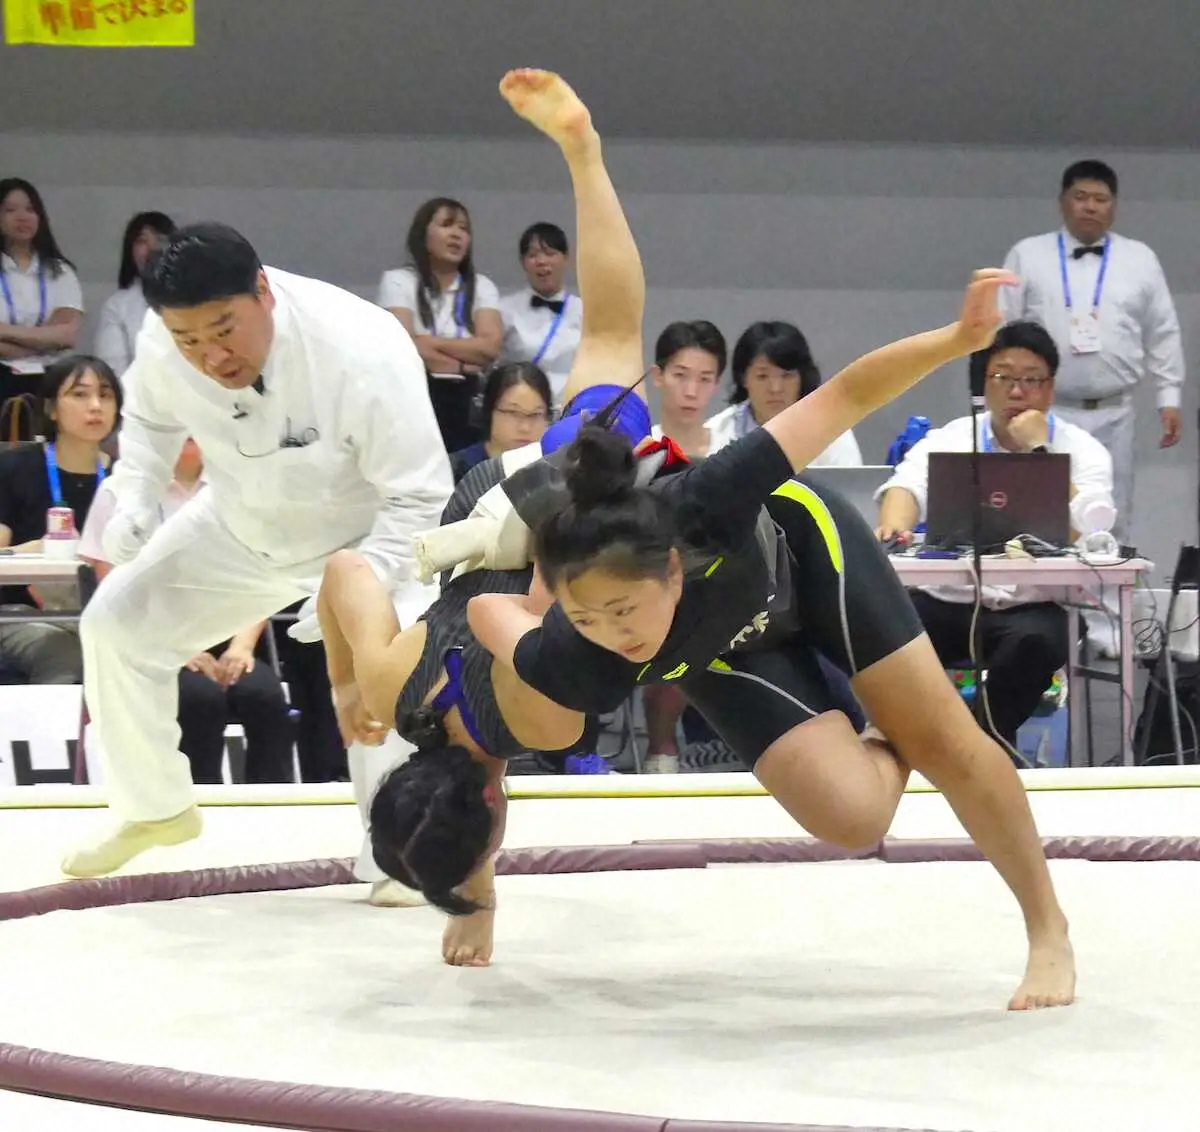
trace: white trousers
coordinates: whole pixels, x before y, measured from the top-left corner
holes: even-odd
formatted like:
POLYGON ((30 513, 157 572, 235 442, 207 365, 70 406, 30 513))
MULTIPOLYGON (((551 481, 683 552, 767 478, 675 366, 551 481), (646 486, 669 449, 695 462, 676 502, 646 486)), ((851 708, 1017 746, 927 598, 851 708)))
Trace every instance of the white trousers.
POLYGON ((1095 409, 1086 409, 1076 404, 1056 402, 1052 410, 1056 416, 1087 431, 1109 451, 1113 462, 1114 488, 1114 504, 1117 512, 1113 533, 1122 544, 1130 544, 1133 536, 1132 515, 1134 496, 1134 462, 1135 416, 1132 396, 1095 409))
POLYGON ((84 660, 84 694, 99 744, 110 807, 122 821, 156 821, 172 817, 194 804, 189 760, 179 750, 178 671, 190 658, 316 590, 323 568, 323 559, 281 568, 235 539, 216 515, 206 491, 168 518, 133 561, 114 569, 97 590, 81 617, 80 631, 84 660))

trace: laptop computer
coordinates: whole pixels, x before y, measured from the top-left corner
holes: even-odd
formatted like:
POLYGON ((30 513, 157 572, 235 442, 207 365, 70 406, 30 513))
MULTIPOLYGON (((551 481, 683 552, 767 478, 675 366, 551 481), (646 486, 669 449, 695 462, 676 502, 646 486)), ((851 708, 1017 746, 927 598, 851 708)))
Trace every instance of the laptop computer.
POLYGON ((801 478, 809 480, 819 487, 829 489, 846 499, 866 520, 873 530, 877 524, 879 504, 875 497, 877 490, 892 477, 893 469, 889 466, 865 466, 809 467, 800 472, 801 478))
POLYGON ((982 502, 979 516, 981 549, 995 551, 1017 535, 1030 535, 1057 548, 1070 546, 1070 456, 1063 454, 980 453, 979 457, 979 489, 974 482, 971 453, 932 452, 929 457, 926 546, 948 549, 972 546, 976 507, 982 502))

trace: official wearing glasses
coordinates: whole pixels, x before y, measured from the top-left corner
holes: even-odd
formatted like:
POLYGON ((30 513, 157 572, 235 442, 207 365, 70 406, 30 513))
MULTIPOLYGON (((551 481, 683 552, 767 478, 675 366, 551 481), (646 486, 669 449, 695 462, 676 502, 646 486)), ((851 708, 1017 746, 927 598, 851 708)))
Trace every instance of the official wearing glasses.
POLYGON ((110 806, 121 824, 105 841, 68 857, 63 870, 78 877, 107 874, 151 846, 176 844, 199 835, 200 827, 187 760, 178 750, 176 671, 193 655, 316 591, 328 554, 356 545, 394 592, 417 593, 410 535, 436 524, 451 490, 449 463, 428 397, 424 367, 408 334, 391 314, 331 285, 262 267, 256 252, 241 235, 221 225, 201 224, 176 231, 154 257, 143 283, 150 311, 124 382, 126 397, 120 457, 111 480, 118 504, 103 537, 106 556, 116 566, 86 609, 81 622, 86 700, 100 739, 110 806), (210 487, 157 528, 154 520, 184 440, 190 435, 205 454, 210 487))
MULTIPOLYGON (((1069 454, 1072 492, 1072 525, 1076 530, 1096 528, 1096 514, 1112 515, 1112 461, 1104 447, 1081 428, 1061 418, 1055 406, 1055 376, 1060 356, 1048 332, 1036 322, 1013 322, 1002 328, 984 358, 986 411, 978 418, 978 451, 1069 454)), ((982 726, 1011 748, 1016 748, 1018 729, 1037 708, 1055 673, 1067 662, 1067 612, 1054 601, 1055 594, 1035 587, 984 585, 977 632, 987 676, 987 702, 978 697, 975 706, 982 726)), ((881 490, 878 535, 885 540, 910 534, 926 516, 930 452, 972 452, 972 419, 968 415, 931 431, 910 450, 881 490)), ((910 595, 943 665, 955 668, 971 656, 970 637, 976 594, 974 586, 922 586, 910 595)))

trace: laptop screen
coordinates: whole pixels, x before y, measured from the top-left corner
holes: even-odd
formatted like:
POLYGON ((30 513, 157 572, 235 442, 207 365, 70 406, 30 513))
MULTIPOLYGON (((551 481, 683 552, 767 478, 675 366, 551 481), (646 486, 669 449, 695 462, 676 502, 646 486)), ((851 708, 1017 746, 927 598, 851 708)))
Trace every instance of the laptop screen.
POLYGON ((977 522, 981 549, 993 551, 1019 535, 1029 535, 1058 548, 1070 546, 1070 457, 1065 454, 983 453, 979 454, 934 452, 929 457, 926 545, 950 549, 972 546, 977 522))

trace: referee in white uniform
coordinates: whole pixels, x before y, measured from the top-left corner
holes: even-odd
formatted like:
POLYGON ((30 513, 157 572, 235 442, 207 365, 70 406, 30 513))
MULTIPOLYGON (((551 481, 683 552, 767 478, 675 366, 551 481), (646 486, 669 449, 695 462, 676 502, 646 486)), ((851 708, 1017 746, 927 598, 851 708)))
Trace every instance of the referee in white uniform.
POLYGON ((1112 233, 1119 184, 1115 172, 1104 162, 1089 160, 1073 164, 1063 173, 1060 200, 1064 226, 1060 230, 1024 239, 1009 251, 1004 266, 1022 278, 1021 286, 1003 290, 1001 300, 1007 320, 1032 319, 1044 324, 1055 340, 1062 358, 1056 381, 1055 412, 1059 417, 1085 429, 1106 447, 1113 457, 1117 522, 1113 532, 1125 543, 1130 542, 1134 479, 1134 388, 1144 375, 1154 379, 1162 430, 1160 447, 1175 446, 1181 433, 1180 400, 1185 370, 1180 328, 1169 289, 1157 256, 1146 244, 1112 233))
POLYGON ((565 232, 555 224, 540 221, 526 229, 519 241, 521 264, 528 281, 527 287, 500 300, 505 333, 501 358, 502 362, 530 362, 540 367, 549 380, 556 408, 561 406, 562 395, 581 337, 583 308, 581 297, 565 289, 565 278, 569 262, 569 246, 565 232))
POLYGON ((188 763, 178 749, 176 672, 192 655, 316 591, 327 555, 355 544, 394 591, 416 586, 410 535, 435 525, 452 489, 449 464, 427 393, 424 367, 408 334, 389 313, 332 285, 264 268, 247 240, 222 225, 201 224, 175 232, 155 258, 142 281, 150 310, 124 385, 126 396, 120 456, 111 481, 118 503, 104 535, 105 556, 116 565, 81 618, 87 704, 99 735, 110 807, 123 824, 107 841, 68 857, 63 870, 77 876, 107 874, 149 847, 186 841, 201 832, 188 763), (153 531, 180 449, 190 435, 204 451, 209 487, 153 531))

